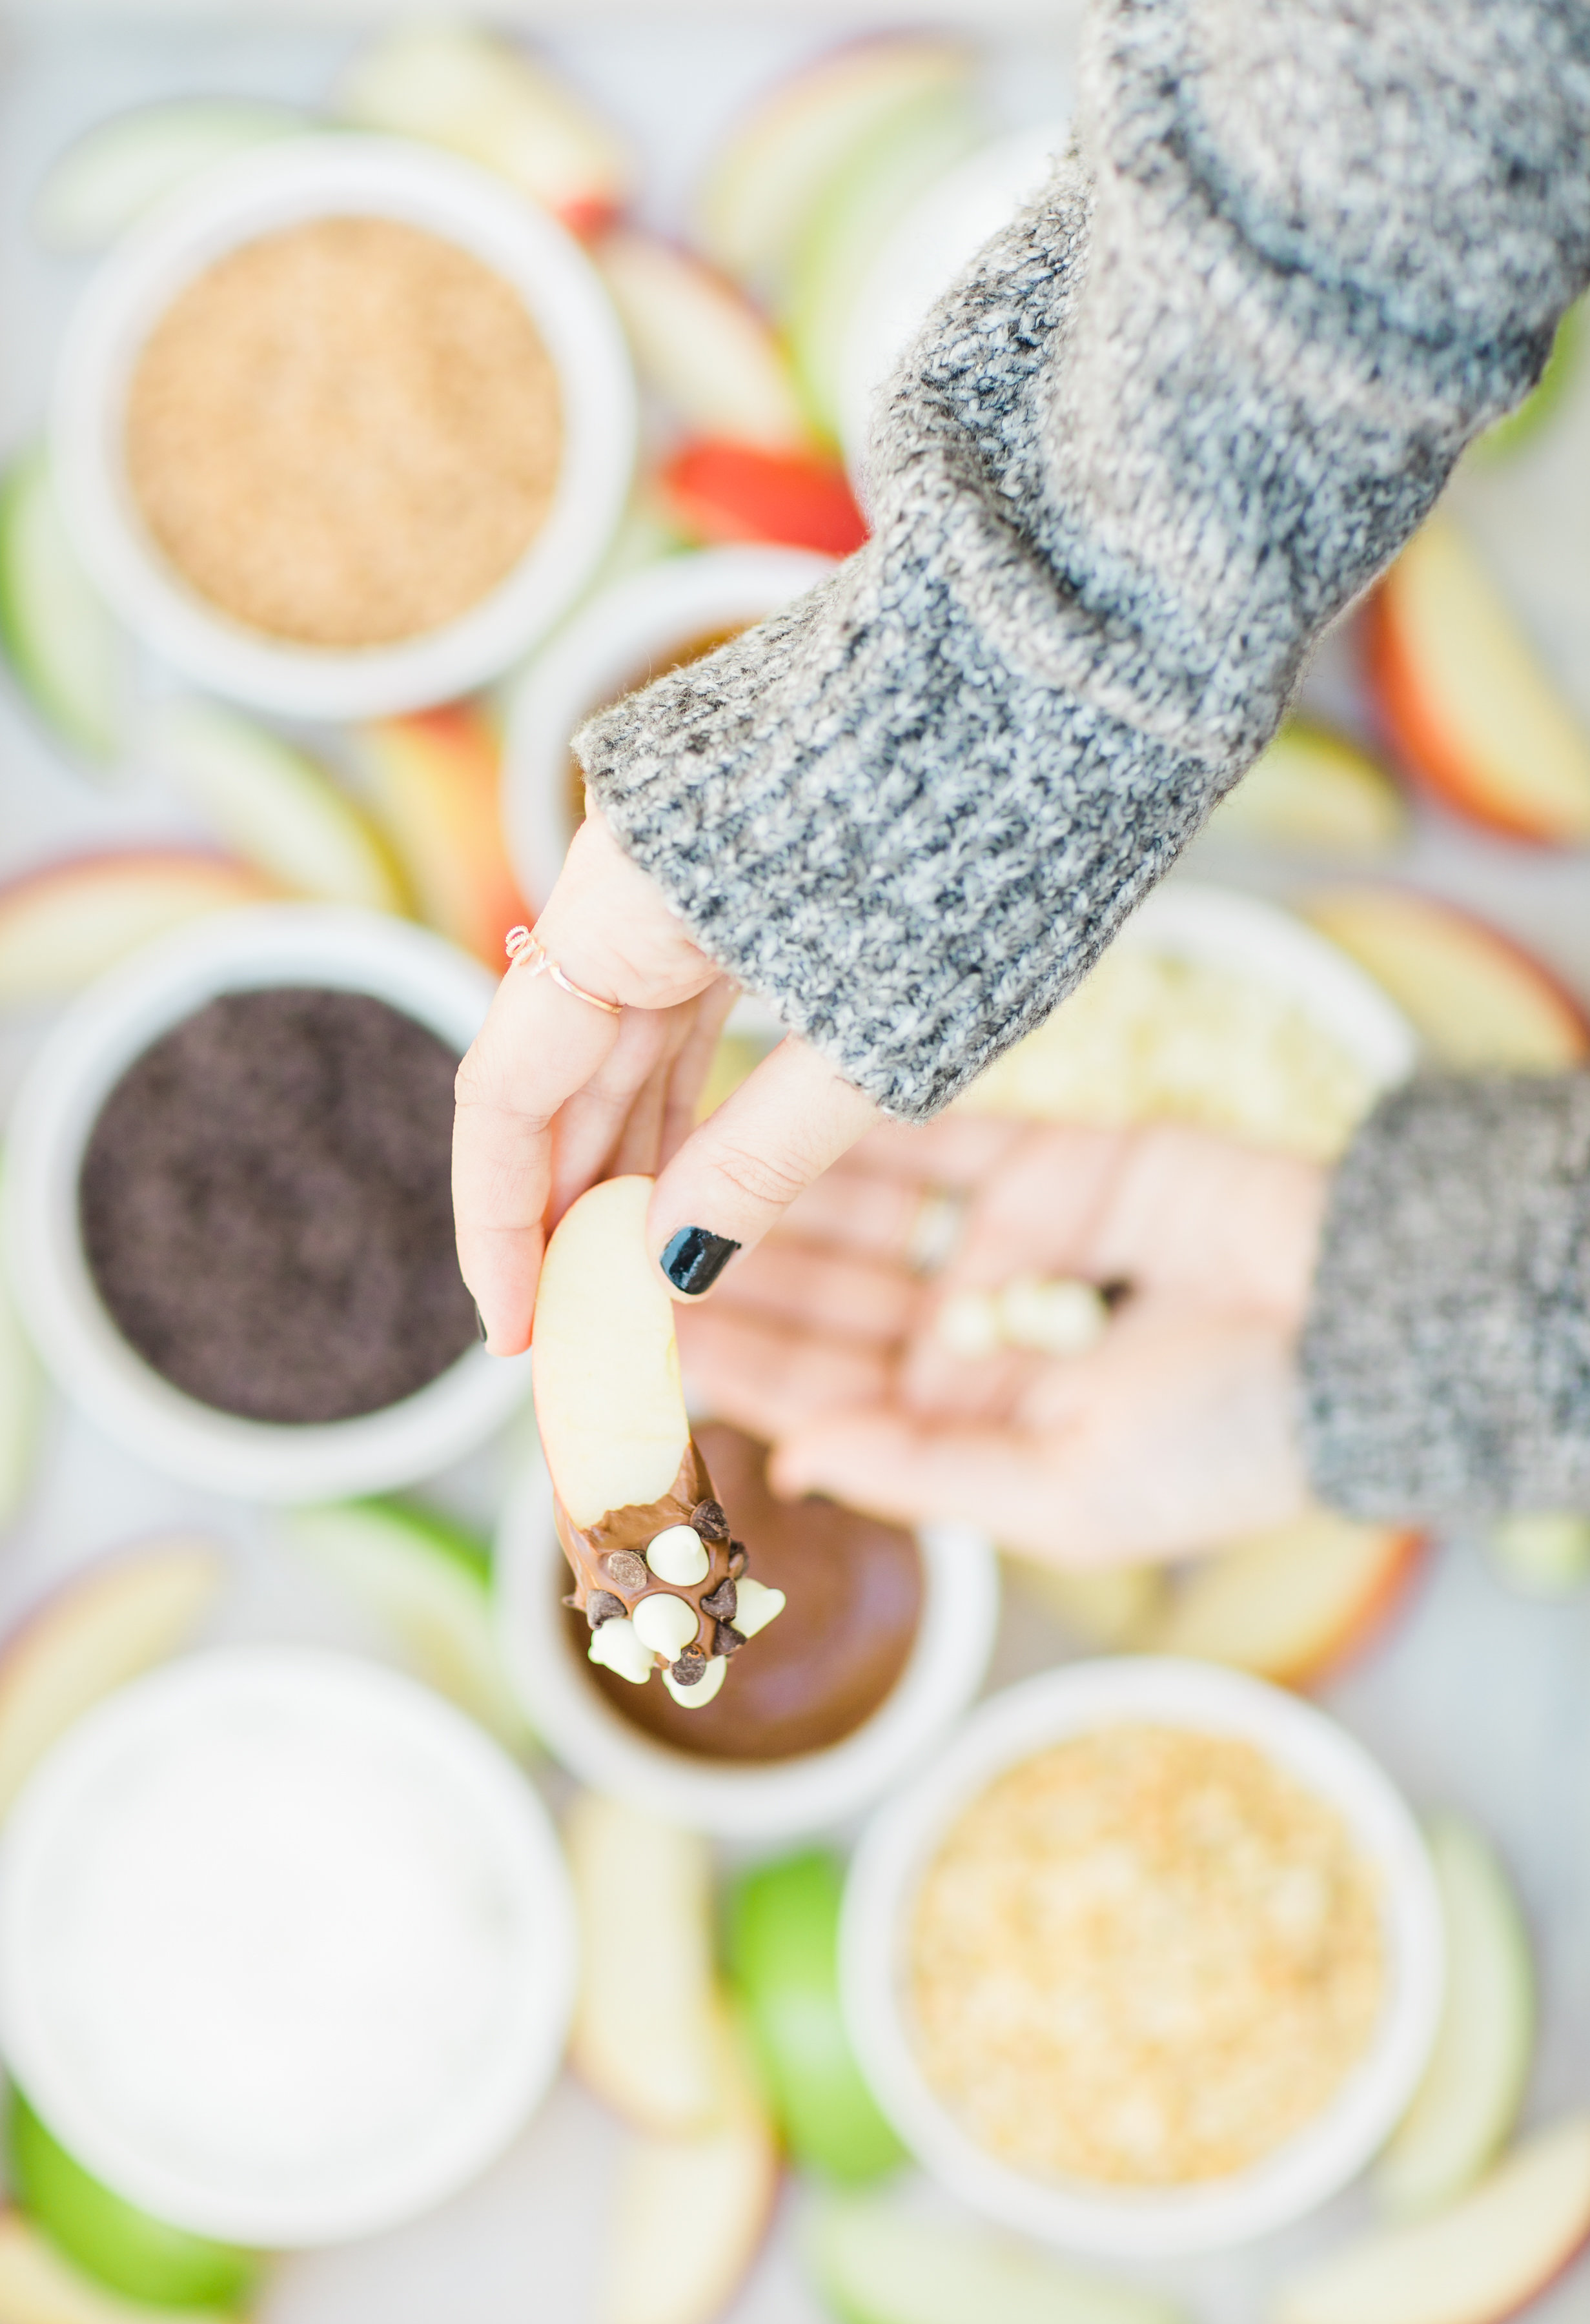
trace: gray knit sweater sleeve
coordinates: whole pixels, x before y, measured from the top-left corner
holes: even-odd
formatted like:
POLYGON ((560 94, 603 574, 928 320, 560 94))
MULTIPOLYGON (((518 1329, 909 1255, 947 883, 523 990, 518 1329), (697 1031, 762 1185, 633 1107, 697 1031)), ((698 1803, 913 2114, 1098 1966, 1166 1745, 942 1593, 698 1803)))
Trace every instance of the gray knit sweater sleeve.
POLYGON ((1428 510, 1464 444, 1537 377, 1560 311, 1590 278, 1590 4, 1565 0, 1105 0, 1091 21, 1077 148, 941 304, 896 378, 876 424, 871 475, 874 539, 793 610, 588 724, 578 744, 605 816, 708 950, 865 1090, 902 1116, 927 1115, 1062 998, 1271 734, 1318 630, 1373 578, 1428 510))
POLYGON ((1510 1509, 1590 1509, 1590 1074, 1551 1079, 1512 1077, 1417 1083, 1383 1103, 1355 1140, 1336 1177, 1303 1347, 1306 1445, 1316 1486, 1327 1502, 1364 1517, 1439 1517, 1510 1509))

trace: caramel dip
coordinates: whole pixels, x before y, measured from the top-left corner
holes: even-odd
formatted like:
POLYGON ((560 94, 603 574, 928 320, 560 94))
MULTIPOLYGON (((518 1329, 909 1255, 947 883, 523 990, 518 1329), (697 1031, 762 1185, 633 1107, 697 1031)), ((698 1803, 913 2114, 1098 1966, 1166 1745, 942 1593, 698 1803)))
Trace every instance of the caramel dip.
POLYGON ((910 1933, 909 1988, 918 2060, 929 2082, 971 2137, 1005 2163, 1035 2177, 1160 2188, 1227 2177, 1265 2158, 1322 2111, 1372 2043, 1387 1980, 1375 1878, 1337 1813, 1244 1740, 1179 1729, 1123 1724, 1063 1742, 1011 1768, 965 1809, 920 1886, 910 1933))
POLYGON ((125 465, 133 498, 158 548, 198 594, 248 629, 328 650, 374 647, 413 637, 462 616, 503 581, 529 549, 548 516, 563 449, 559 382, 548 351, 513 287, 477 259, 439 235, 383 217, 327 217, 235 249, 188 284, 153 327, 134 367, 125 412, 125 465))
MULTIPOLYGON (((743 1571, 784 1593, 788 1603, 781 1618, 735 1658, 729 1683, 702 1709, 684 1709, 661 1685, 636 1686, 600 1665, 587 1665, 591 1682, 628 1721, 672 1748, 702 1757, 766 1762, 823 1749, 844 1739, 877 1710, 899 1681, 915 1640, 924 1589, 920 1554, 911 1535, 815 1498, 791 1504, 773 1499, 765 1482, 766 1447, 723 1424, 706 1424, 694 1432, 701 1453, 744 1543, 743 1571)), ((583 1657, 587 1633, 585 1615, 569 1609, 570 1639, 583 1657)))

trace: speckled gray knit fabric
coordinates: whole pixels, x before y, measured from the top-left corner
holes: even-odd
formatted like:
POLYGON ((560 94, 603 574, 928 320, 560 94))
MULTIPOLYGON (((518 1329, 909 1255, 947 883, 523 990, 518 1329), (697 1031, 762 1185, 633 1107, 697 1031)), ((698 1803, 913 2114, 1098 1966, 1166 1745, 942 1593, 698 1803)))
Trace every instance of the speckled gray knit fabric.
POLYGON ((929 1113, 1065 994, 1271 733, 1318 629, 1375 575, 1429 508, 1464 443, 1533 382, 1561 309, 1590 277, 1590 8, 1585 0, 1111 0, 1095 12, 1086 51, 1079 149, 942 304, 895 381, 876 430, 872 475, 875 539, 794 610, 591 722, 578 744, 609 823, 713 954, 886 1107, 909 1117, 929 1113))
POLYGON ((1332 1504, 1365 1517, 1445 1517, 1511 1509, 1590 1509, 1590 1074, 1550 1079, 1504 1077, 1418 1084, 1386 1101, 1359 1135, 1336 1176, 1304 1351, 1307 1448, 1317 1487, 1332 1504))

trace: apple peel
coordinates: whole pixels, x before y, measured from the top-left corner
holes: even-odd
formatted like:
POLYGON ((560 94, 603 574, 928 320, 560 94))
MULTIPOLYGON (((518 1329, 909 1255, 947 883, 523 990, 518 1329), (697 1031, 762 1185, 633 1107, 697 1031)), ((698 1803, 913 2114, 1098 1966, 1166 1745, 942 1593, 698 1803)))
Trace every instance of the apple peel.
POLYGON ((0 2313, 8 2324, 234 2324, 222 2311, 189 2306, 169 2307, 126 2300, 84 2277, 15 2209, 0 2214, 0 2313))

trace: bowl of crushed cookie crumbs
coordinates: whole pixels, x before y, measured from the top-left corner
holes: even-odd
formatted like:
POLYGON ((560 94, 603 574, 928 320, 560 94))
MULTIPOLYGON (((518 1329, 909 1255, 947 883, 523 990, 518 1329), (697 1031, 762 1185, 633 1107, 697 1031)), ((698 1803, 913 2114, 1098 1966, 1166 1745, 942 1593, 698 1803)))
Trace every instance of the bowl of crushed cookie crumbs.
POLYGON ((1429 2055, 1446 1969, 1438 1902, 1419 1826, 1389 1778, 1358 1743, 1313 1706, 1244 1674, 1172 1658, 1136 1657, 1068 1666, 1012 1688, 985 1702, 937 1761, 878 1814, 862 1838, 846 1892, 842 1936, 844 2008, 862 2068, 883 2108, 923 2167, 995 2220, 1083 2252, 1153 2257, 1241 2245, 1304 2215, 1338 2191, 1369 2162, 1406 2108, 1429 2055))
POLYGON ((547 632, 582 593, 613 536, 627 497, 635 449, 635 389, 622 328, 590 261, 555 219, 467 160, 400 141, 347 134, 287 140, 218 165, 122 240, 92 280, 74 317, 57 381, 52 438, 66 520, 89 572, 140 641, 178 672, 208 689, 282 715, 334 719, 391 714, 450 697, 496 678, 547 632))

